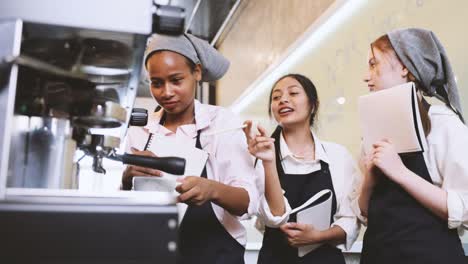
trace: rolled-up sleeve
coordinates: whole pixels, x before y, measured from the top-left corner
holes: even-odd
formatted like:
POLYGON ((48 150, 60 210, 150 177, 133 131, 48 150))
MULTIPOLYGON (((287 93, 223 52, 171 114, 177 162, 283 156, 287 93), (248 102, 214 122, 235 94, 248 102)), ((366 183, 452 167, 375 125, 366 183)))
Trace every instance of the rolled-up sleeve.
POLYGON ((468 128, 456 119, 455 119, 444 129, 444 133, 440 134, 432 146, 434 147, 436 156, 437 166, 443 180, 442 187, 447 193, 448 224, 448 228, 453 229, 463 227, 468 229, 468 128))
POLYGON ((334 217, 334 222, 331 226, 338 226, 343 229, 346 234, 346 240, 344 244, 337 246, 343 249, 349 250, 358 237, 360 229, 360 225, 355 213, 352 207, 352 194, 353 192, 355 179, 360 177, 360 172, 354 160, 350 154, 346 151, 343 162, 343 176, 345 177, 343 180, 343 193, 340 195, 341 199, 338 203, 337 211, 334 217))
POLYGON ((468 210, 468 193, 464 193, 454 190, 447 189, 447 196, 448 218, 448 228, 453 229, 458 228, 463 225, 466 229, 468 226, 467 220, 468 218, 467 214, 468 210))
POLYGON ((351 207, 353 211, 357 218, 360 222, 361 223, 366 226, 368 221, 367 217, 363 216, 359 204, 359 199, 360 185, 353 190, 353 191, 351 203, 351 207))
POLYGON ((284 189, 283 192, 283 196, 285 207, 285 214, 278 216, 274 216, 271 211, 265 196, 264 191, 264 183, 265 185, 264 178, 264 170, 261 159, 256 162, 256 169, 258 177, 257 178, 259 181, 257 185, 259 186, 260 194, 258 205, 258 208, 256 214, 258 218, 256 223, 256 227, 259 231, 263 232, 265 226, 272 228, 277 228, 284 224, 289 220, 289 216, 292 210, 290 205, 287 199, 284 195, 284 189))
MULTIPOLYGON (((224 184, 231 186, 245 189, 247 191, 249 198, 249 205, 246 214, 242 215, 239 219, 246 219, 256 214, 259 200, 261 184, 261 179, 258 179, 261 175, 255 171, 253 159, 248 151, 245 135, 241 129, 231 132, 219 134, 218 145, 216 151, 216 159, 217 163, 216 174, 219 175, 219 180, 224 184)), ((231 115, 227 122, 221 123, 223 125, 218 127, 225 128, 234 127, 242 125, 241 121, 233 115, 231 115)))
POLYGON ((292 210, 290 205, 286 197, 283 196, 284 201, 285 205, 285 213, 282 215, 278 216, 274 216, 271 211, 267 201, 264 195, 262 195, 260 199, 259 205, 258 216, 265 225, 265 226, 273 228, 277 228, 284 224, 289 220, 289 216, 292 210))
MULTIPOLYGON (((351 204, 350 206, 354 214, 357 218, 362 224, 367 225, 367 221, 368 221, 367 217, 363 216, 359 204, 359 199, 362 185, 363 181, 363 175, 359 166, 357 166, 357 168, 355 172, 352 180, 351 189, 349 195, 349 199, 351 204)), ((361 151, 359 159, 365 155, 364 152, 363 148, 361 146, 361 151)))
POLYGON ((354 217, 340 217, 331 225, 334 226, 338 226, 343 229, 346 234, 346 239, 345 243, 337 246, 343 250, 350 250, 353 244, 356 240, 359 234, 359 229, 360 231, 358 220, 354 217))

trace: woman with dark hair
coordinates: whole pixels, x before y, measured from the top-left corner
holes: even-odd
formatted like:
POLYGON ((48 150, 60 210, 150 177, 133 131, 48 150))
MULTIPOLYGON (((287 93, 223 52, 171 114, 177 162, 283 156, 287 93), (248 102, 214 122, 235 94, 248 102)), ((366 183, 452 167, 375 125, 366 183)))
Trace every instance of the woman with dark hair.
MULTIPOLYGON (((201 175, 188 175, 183 177, 176 189, 180 194, 178 198, 178 208, 188 204, 178 229, 179 233, 178 241, 177 263, 237 264, 244 263, 244 255, 246 239, 246 230, 240 222, 241 216, 254 214, 257 208, 258 194, 255 182, 255 174, 250 154, 248 153, 244 134, 240 129, 229 133, 220 133, 208 134, 228 128, 242 127, 242 122, 239 117, 221 107, 202 104, 195 99, 195 92, 199 81, 215 81, 222 77, 229 67, 229 63, 225 58, 206 42, 190 34, 175 37, 155 35, 150 38, 145 52, 144 63, 149 76, 151 93, 161 107, 159 111, 151 114, 146 128, 134 127, 130 128, 127 139, 127 150, 133 149, 134 154, 151 156, 158 155, 158 144, 151 144, 153 137, 162 140, 176 139, 183 144, 207 152, 208 159, 201 175)), ((132 189, 132 180, 134 176, 161 176, 162 171, 136 166, 128 166, 122 175, 122 188, 128 190, 132 189)))
POLYGON ((315 124, 319 105, 317 91, 314 85, 307 77, 297 74, 289 74, 279 79, 272 88, 270 95, 269 112, 279 124, 271 138, 267 136, 265 129, 258 125, 258 135, 251 136, 252 122, 247 120, 247 127, 244 131, 248 139, 249 151, 263 165, 265 177, 265 191, 260 200, 258 216, 260 221, 266 225, 262 247, 259 254, 258 263, 316 263, 345 264, 340 247, 343 245, 349 248, 357 237, 359 229, 357 220, 350 207, 349 195, 353 174, 358 171, 352 158, 348 151, 338 144, 322 141, 312 132, 311 127, 315 124), (302 223, 295 223, 296 214, 291 214, 291 208, 295 208, 301 205, 314 195, 325 189, 332 190, 332 202, 330 228, 323 230, 318 230, 314 226, 302 223), (323 244, 303 257, 298 256, 298 247, 311 244, 323 244))
POLYGON ((392 31, 373 42, 368 55, 368 69, 364 80, 371 92, 389 88, 411 81, 416 84, 421 118, 425 135, 423 139, 425 148, 422 152, 398 154, 391 141, 384 139, 374 143, 371 153, 365 153, 361 161, 364 176, 354 200, 353 207, 359 218, 368 226, 364 237, 361 263, 366 264, 382 263, 417 264, 467 263, 457 230, 468 225, 468 128, 464 125, 456 82, 444 48, 433 32, 422 29, 413 28, 392 31), (444 105, 430 105, 422 95, 438 97, 444 105))

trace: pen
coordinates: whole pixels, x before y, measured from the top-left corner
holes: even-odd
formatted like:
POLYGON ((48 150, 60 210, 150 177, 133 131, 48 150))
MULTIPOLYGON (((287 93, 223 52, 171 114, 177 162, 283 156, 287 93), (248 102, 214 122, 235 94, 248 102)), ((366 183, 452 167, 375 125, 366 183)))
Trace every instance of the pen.
POLYGON ((203 136, 210 136, 214 135, 228 132, 233 131, 238 129, 242 129, 248 126, 245 124, 242 125, 242 126, 230 128, 217 130, 215 131, 204 133, 200 134, 203 136))

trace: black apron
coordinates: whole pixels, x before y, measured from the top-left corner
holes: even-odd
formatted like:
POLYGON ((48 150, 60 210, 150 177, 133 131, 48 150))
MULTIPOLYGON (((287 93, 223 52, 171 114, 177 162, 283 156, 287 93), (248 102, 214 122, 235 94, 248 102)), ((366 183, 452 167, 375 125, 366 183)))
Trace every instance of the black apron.
MULTIPOLYGON (((202 206, 190 205, 189 204, 179 228, 178 237, 178 247, 177 264, 192 264, 196 263, 211 264, 243 264, 245 249, 238 241, 231 236, 217 218, 213 210, 211 202, 207 201, 202 206)), ((200 141, 200 131, 197 131, 196 148, 202 149, 200 141)), ((207 178, 206 165, 202 173, 201 177, 207 178)), ((160 125, 164 124, 165 116, 164 113, 160 121, 160 125)), ((147 147, 149 145, 150 139, 148 139, 147 147)), ((150 138, 153 136, 150 133, 150 138)))
MULTIPOLYGON (((449 229, 446 221, 439 218, 421 204, 401 187, 384 175, 378 175, 381 176, 370 198, 368 212, 368 226, 364 237, 361 264, 449 264, 468 263, 465 259, 464 252, 456 229, 449 229)), ((427 181, 433 183, 431 179, 422 153, 401 154, 400 157, 406 167, 427 181)), ((382 173, 379 169, 378 173, 382 173)))
MULTIPOLYGON (((345 264, 344 256, 340 250, 334 246, 328 244, 324 244, 306 255, 302 257, 298 257, 298 249, 289 245, 285 234, 278 228, 273 228, 265 227, 262 247, 259 253, 258 264, 292 264, 299 263, 330 264, 345 264)), ((280 139, 275 137, 275 142, 277 169, 282 189, 286 192, 284 194, 293 209, 301 205, 314 195, 319 192, 325 189, 330 189, 333 193, 331 218, 329 223, 333 223, 333 217, 336 212, 337 202, 328 164, 320 160, 321 166, 321 170, 306 174, 285 174, 281 162, 279 147, 280 139)), ((296 213, 290 216, 289 222, 296 222, 296 213)))

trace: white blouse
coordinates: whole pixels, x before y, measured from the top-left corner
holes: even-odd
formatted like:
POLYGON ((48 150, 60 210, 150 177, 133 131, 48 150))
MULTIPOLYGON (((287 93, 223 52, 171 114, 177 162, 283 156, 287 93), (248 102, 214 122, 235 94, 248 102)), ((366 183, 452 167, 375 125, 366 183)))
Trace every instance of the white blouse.
MULTIPOLYGON (((321 168, 320 160, 328 164, 337 201, 337 209, 332 226, 339 226, 346 232, 346 242, 342 245, 337 245, 341 249, 345 248, 350 249, 352 245, 357 238, 359 233, 360 227, 359 223, 351 207, 350 193, 352 190, 352 182, 356 174, 360 173, 355 161, 345 147, 334 143, 322 141, 313 133, 315 145, 315 160, 300 160, 295 158, 287 145, 287 144, 282 134, 280 138, 280 144, 282 160, 282 165, 285 173, 290 174, 308 174, 320 170, 321 168)), ((286 212, 280 216, 273 216, 264 195, 260 197, 258 216, 259 223, 257 223, 257 228, 263 224, 269 227, 276 228, 287 222, 292 209, 286 197, 284 197, 286 212)))
MULTIPOLYGON (((431 179, 435 185, 447 191, 448 223, 448 228, 452 229, 464 227, 468 229, 468 127, 462 123, 455 113, 445 106, 441 105, 434 105, 430 107, 429 114, 431 122, 431 130, 427 138, 427 148, 423 155, 425 159, 431 179)), ((354 191, 352 195, 352 207, 356 214, 363 223, 367 224, 367 219, 362 216, 358 202, 360 187, 363 178, 359 178, 354 184, 354 191)))
POLYGON ((244 188, 248 193, 250 201, 247 214, 240 217, 236 217, 221 207, 213 203, 212 204, 215 213, 218 219, 232 236, 242 245, 246 245, 246 231, 239 220, 244 219, 254 214, 258 207, 258 199, 259 193, 256 183, 256 179, 257 175, 253 166, 253 160, 248 150, 245 136, 241 128, 239 129, 224 133, 207 136, 203 136, 203 134, 224 129, 234 128, 242 126, 242 120, 227 109, 216 106, 202 104, 196 100, 195 103, 195 124, 184 125, 177 128, 175 133, 158 124, 163 111, 156 112, 150 115, 147 127, 130 127, 126 140, 126 151, 129 152, 131 147, 143 150, 149 137, 149 133, 152 133, 159 137, 175 137, 182 142, 195 146, 196 142, 197 131, 201 129, 201 134, 200 138, 202 149, 208 153, 208 160, 206 166, 208 179, 214 180, 230 186, 244 188))

